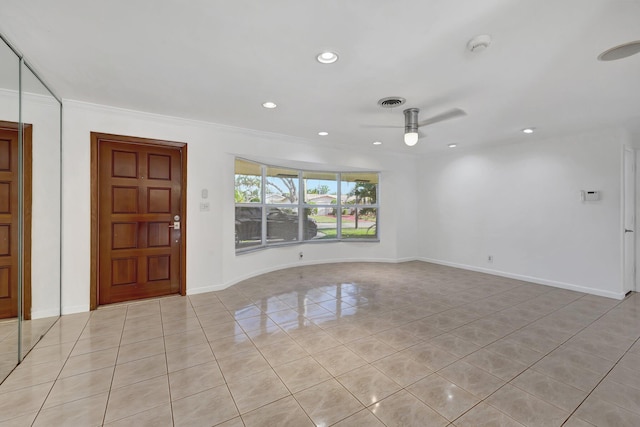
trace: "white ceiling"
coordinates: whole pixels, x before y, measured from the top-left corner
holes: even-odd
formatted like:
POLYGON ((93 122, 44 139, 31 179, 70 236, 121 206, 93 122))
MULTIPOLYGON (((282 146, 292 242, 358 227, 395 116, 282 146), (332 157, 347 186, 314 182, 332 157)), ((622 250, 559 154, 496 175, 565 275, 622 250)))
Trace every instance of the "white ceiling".
POLYGON ((100 2, 81 0, 0 0, 0 30, 24 55, 60 97, 307 138, 314 143, 373 150, 394 150, 420 153, 446 149, 448 143, 458 143, 461 148, 481 144, 500 143, 613 126, 634 127, 640 123, 640 54, 610 63, 595 60, 602 51, 619 44, 640 39, 640 0, 255 0, 113 0, 100 2), (458 106, 469 115, 423 128, 427 136, 411 149, 402 144, 402 129, 369 128, 363 125, 403 125, 402 109, 386 110, 376 106, 379 98, 398 95, 407 99, 406 107, 421 108, 420 120, 458 106), (478 34, 491 34, 492 45, 480 54, 466 51, 467 41, 478 34), (340 60, 331 66, 318 63, 314 56, 326 49, 338 52, 340 60), (268 99, 279 104, 276 110, 266 110, 260 105, 268 99), (534 136, 523 135, 519 130, 532 126, 538 130, 534 136), (380 148, 371 145, 376 139, 385 143, 380 148), (320 130, 329 131, 329 137, 317 136, 320 130))

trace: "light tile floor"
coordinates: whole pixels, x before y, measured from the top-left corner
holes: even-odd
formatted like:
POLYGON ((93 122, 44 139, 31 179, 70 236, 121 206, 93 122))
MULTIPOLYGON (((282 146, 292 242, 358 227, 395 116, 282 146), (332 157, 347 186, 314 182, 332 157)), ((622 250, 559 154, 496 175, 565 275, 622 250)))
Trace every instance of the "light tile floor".
POLYGON ((105 307, 93 312, 62 317, 0 387, 0 426, 284 426, 327 425, 350 426, 640 426, 640 295, 634 294, 620 301, 420 262, 397 264, 357 263, 308 266, 271 273, 242 282, 226 290, 187 297, 173 297, 105 307))
MULTIPOLYGON (((4 380, 15 367, 18 361, 18 341, 19 337, 18 326, 18 322, 15 317, 10 319, 0 319, 0 383, 4 380)), ((22 320, 22 345, 20 350, 24 355, 33 348, 33 347, 56 321, 59 316, 31 320, 22 320)))

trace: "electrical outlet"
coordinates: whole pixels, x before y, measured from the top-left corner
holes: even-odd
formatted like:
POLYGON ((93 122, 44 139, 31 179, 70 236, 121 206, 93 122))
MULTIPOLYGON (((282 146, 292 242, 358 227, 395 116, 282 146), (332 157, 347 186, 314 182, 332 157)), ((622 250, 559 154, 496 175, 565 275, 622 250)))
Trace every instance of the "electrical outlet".
POLYGON ((302 260, 304 255, 303 254, 302 250, 300 253, 299 251, 299 260, 302 260))
POLYGON ((492 255, 488 255, 487 260, 487 262, 492 263, 493 261, 493 257, 492 255))

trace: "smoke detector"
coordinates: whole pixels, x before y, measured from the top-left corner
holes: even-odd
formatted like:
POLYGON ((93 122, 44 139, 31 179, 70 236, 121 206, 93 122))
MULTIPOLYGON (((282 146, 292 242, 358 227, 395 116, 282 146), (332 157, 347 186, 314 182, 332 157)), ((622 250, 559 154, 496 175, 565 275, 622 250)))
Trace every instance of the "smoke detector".
POLYGON ((488 48, 491 43, 491 35, 479 35, 471 39, 467 44, 467 49, 471 52, 480 52, 488 48))

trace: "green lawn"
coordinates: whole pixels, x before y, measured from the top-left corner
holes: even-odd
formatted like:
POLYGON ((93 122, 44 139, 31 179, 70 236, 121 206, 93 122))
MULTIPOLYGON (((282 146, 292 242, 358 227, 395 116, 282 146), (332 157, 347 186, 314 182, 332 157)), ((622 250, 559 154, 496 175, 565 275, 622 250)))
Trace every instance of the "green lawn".
MULTIPOLYGON (((310 214, 309 218, 314 220, 318 223, 336 223, 337 220, 335 216, 311 216, 310 214)), ((351 224, 356 222, 354 216, 342 216, 342 224, 351 224)), ((360 216, 360 221, 375 221, 375 216, 371 217, 367 216, 360 216)))
MULTIPOLYGON (((365 228, 353 229, 351 228, 347 229, 343 229, 342 236, 344 238, 376 238, 376 232, 375 227, 371 229, 365 228)), ((324 234, 324 236, 317 239, 335 239, 337 236, 337 229, 321 229, 317 231, 324 234)))
POLYGON ((336 217, 334 216, 309 216, 309 218, 315 220, 317 224, 318 223, 336 223, 336 217))

